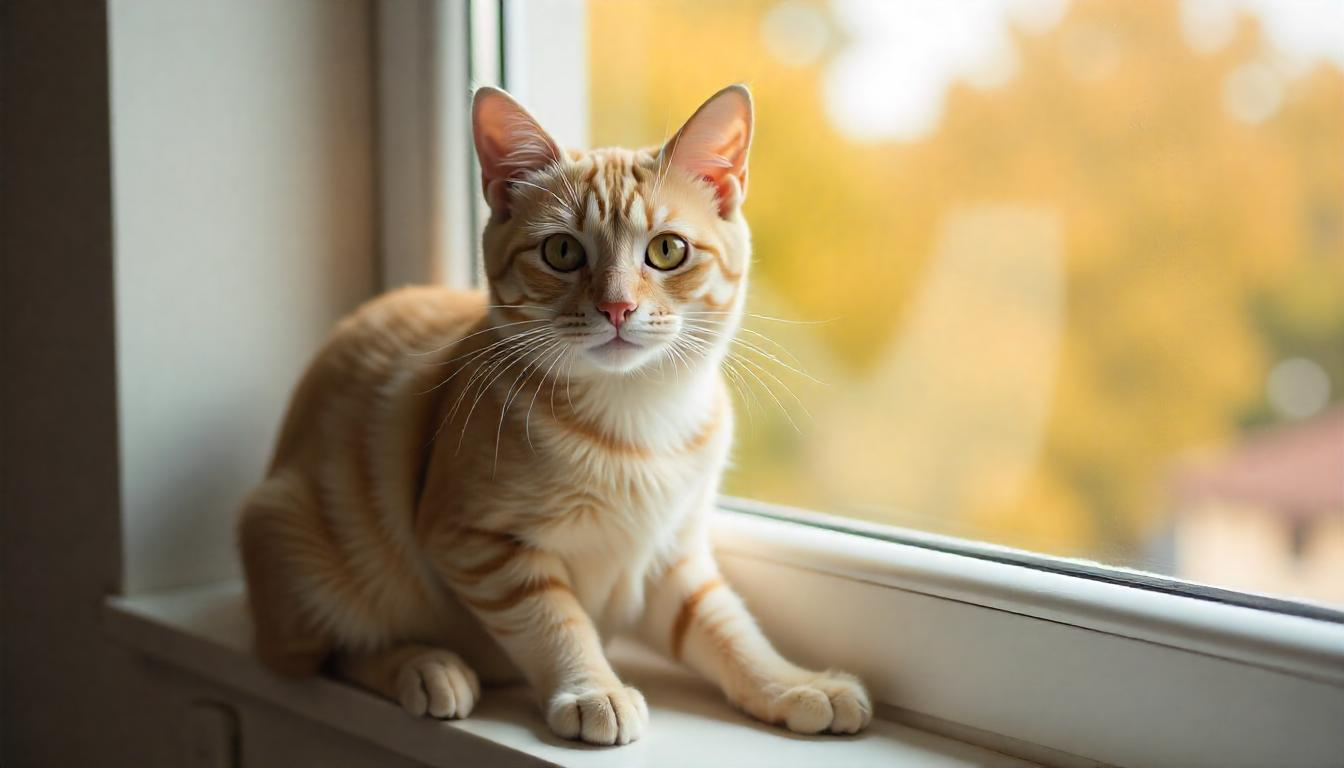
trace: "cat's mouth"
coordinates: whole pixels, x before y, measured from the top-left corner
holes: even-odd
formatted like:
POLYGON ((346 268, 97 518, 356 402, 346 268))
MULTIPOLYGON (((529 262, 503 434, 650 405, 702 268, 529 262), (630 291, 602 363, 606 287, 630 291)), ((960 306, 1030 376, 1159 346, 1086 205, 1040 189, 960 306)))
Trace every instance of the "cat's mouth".
POLYGON ((604 352, 611 352, 637 349, 643 346, 634 342, 629 341, 619 336, 615 336, 609 341, 592 348, 593 351, 604 352))
POLYGON ((601 369, 616 372, 626 372, 640 366, 650 351, 650 346, 628 340, 619 336, 615 336, 606 342, 587 348, 586 356, 601 369))
POLYGON ((612 350, 623 350, 627 347, 641 347, 643 344, 637 344, 628 340, 620 338, 620 336, 613 336, 612 340, 604 344, 599 344, 599 350, 605 350, 605 348, 612 348, 612 350))

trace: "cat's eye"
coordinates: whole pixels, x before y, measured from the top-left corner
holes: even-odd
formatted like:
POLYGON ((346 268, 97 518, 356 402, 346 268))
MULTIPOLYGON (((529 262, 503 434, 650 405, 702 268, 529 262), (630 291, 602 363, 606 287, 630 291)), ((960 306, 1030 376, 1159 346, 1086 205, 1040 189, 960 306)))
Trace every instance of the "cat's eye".
POLYGON ((542 256, 547 265, 560 272, 568 272, 580 268, 586 261, 586 254, 583 247, 575 237, 567 234, 555 234, 547 238, 542 245, 542 256))
POLYGON ((674 270, 685 261, 689 250, 687 243, 682 237, 670 234, 664 234, 656 237, 650 242, 646 251, 646 262, 655 268, 661 270, 674 270))

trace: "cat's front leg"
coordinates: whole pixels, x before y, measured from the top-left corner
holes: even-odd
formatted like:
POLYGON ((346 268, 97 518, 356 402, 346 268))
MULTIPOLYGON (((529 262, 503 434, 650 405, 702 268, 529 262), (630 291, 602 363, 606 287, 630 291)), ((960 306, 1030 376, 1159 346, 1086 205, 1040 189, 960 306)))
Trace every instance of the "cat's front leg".
POLYGON ((578 600, 561 560, 520 544, 507 542, 477 549, 474 559, 441 570, 452 588, 523 673, 538 694, 548 726, 559 736, 600 745, 626 744, 639 738, 650 720, 645 699, 639 691, 623 684, 606 659, 598 632, 578 600))
POLYGON ((741 600, 723 580, 706 543, 697 546, 650 582, 648 605, 640 627, 643 639, 717 683, 731 702, 759 720, 786 727, 798 733, 856 733, 871 722, 872 708, 867 691, 855 676, 835 671, 811 671, 793 664, 778 653, 758 627, 741 600))

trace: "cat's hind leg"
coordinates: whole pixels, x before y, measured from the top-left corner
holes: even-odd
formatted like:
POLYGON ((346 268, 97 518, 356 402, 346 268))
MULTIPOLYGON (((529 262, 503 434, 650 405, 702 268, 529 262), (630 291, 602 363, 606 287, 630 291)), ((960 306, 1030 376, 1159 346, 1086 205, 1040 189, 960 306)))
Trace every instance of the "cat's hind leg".
POLYGON ((415 716, 427 715, 441 719, 456 719, 468 716, 480 698, 480 684, 476 673, 457 654, 441 649, 419 645, 403 645, 368 653, 340 653, 335 658, 334 668, 338 676, 399 703, 409 713, 415 716))
POLYGON ((253 623, 254 650, 265 665, 277 673, 290 676, 307 676, 317 674, 333 649, 332 639, 306 619, 298 604, 305 560, 295 553, 315 551, 321 547, 321 542, 314 542, 311 520, 316 517, 316 502, 304 483, 294 476, 280 475, 266 480, 249 496, 240 516, 238 537, 247 585, 248 603, 253 623))

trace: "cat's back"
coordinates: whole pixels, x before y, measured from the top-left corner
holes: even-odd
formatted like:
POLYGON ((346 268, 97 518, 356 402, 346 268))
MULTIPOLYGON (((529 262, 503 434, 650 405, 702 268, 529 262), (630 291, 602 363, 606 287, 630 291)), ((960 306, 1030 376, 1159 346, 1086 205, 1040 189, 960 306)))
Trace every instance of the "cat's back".
POLYGON ((337 324, 304 375, 292 397, 272 463, 272 470, 298 462, 321 460, 322 449, 349 442, 343 431, 377 431, 385 440, 394 436, 389 432, 400 429, 412 443, 427 426, 427 419, 419 418, 432 410, 435 400, 432 388, 442 368, 442 355, 486 316, 485 295, 438 286, 414 286, 395 290, 367 302, 337 324))

